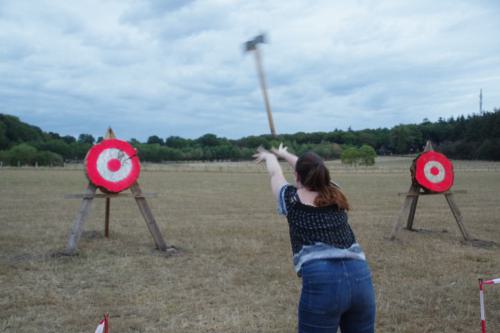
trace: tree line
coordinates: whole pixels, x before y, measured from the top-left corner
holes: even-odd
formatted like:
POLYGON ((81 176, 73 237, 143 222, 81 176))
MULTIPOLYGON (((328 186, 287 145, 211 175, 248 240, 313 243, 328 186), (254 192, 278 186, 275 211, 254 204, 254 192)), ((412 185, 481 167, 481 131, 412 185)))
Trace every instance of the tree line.
MULTIPOLYGON (((189 139, 176 136, 163 136, 152 135, 144 143, 134 138, 128 141, 137 149, 141 160, 152 162, 177 161, 250 160, 258 146, 269 148, 283 142, 293 153, 300 154, 311 149, 327 160, 341 158, 344 162, 354 164, 372 164, 375 155, 414 154, 422 150, 427 140, 431 140, 435 148, 451 158, 466 159, 500 160, 500 108, 493 111, 446 119, 440 118, 436 123, 425 119, 419 124, 401 124, 390 128, 365 129, 356 131, 335 129, 329 132, 322 132, 283 134, 274 138, 269 135, 249 136, 234 140, 221 137, 209 133, 195 139, 189 139)), ((0 113, 0 162, 5 165, 59 165, 65 162, 81 162, 92 145, 101 141, 102 137, 95 138, 90 134, 83 133, 76 137, 43 131, 38 127, 23 122, 14 116, 0 113)))

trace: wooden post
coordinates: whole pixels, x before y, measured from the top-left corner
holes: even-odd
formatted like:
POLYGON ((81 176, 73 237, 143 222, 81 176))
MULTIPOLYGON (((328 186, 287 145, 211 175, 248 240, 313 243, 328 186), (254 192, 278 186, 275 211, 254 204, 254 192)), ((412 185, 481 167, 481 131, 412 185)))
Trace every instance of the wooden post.
POLYGON ((108 128, 104 137, 104 139, 115 139, 116 137, 115 133, 114 132, 111 127, 108 127, 108 128))
MULTIPOLYGON (((105 212, 105 223, 104 234, 105 238, 109 238, 109 232, 110 212, 110 203, 111 199, 108 195, 108 197, 106 197, 105 212)), ((108 128, 105 134, 104 139, 114 139, 117 137, 116 136, 111 127, 108 127, 108 128)))
POLYGON ((427 140, 426 145, 424 149, 424 152, 426 152, 434 150, 432 144, 433 143, 429 140, 427 140))
POLYGON ((144 218, 147 226, 153 238, 157 248, 162 251, 167 251, 167 246, 163 238, 156 222, 148 204, 145 198, 142 194, 142 191, 137 181, 131 188, 133 194, 140 211, 144 218))
POLYGON ((402 222, 402 216, 403 216, 406 205, 404 204, 401 208, 399 213, 396 217, 395 221, 393 225, 393 228, 391 233, 390 240, 394 240, 396 237, 397 232, 400 230, 402 222))
POLYGON ((408 212, 407 224, 406 229, 411 230, 413 230, 413 225, 415 214, 420 192, 420 188, 421 187, 416 184, 414 184, 410 189, 407 202, 410 202, 409 213, 408 212))
POLYGON ((399 231, 404 220, 406 217, 407 223, 407 229, 412 230, 413 222, 414 217, 416 209, 420 187, 418 184, 412 184, 408 192, 404 202, 401 208, 399 213, 396 218, 390 238, 392 240, 394 240, 398 231, 399 231))
POLYGON ((96 190, 96 186, 89 182, 89 184, 85 192, 85 196, 82 200, 79 211, 76 217, 72 228, 70 234, 66 250, 66 254, 73 255, 76 251, 78 242, 82 232, 82 228, 89 213, 96 190))
POLYGON ((110 212, 110 203, 111 199, 110 197, 106 197, 105 214, 105 225, 104 232, 105 238, 109 238, 109 230, 110 212))
POLYGON ((471 240, 471 238, 465 227, 461 213, 458 207, 455 202, 453 194, 454 193, 448 192, 444 194, 450 208, 454 216, 461 233, 465 241, 467 241, 471 240))

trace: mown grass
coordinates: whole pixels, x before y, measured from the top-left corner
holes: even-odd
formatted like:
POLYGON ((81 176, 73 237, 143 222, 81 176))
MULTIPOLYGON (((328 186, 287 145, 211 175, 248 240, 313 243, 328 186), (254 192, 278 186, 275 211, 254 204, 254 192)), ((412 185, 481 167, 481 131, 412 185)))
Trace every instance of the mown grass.
MULTIPOLYGON (((221 163, 217 164, 149 167, 141 174, 141 186, 145 192, 156 192, 160 197, 148 199, 166 242, 181 249, 180 254, 169 256, 154 250, 153 241, 132 198, 113 199, 111 205, 111 238, 103 239, 104 200, 96 199, 79 245, 79 256, 53 258, 51 254, 65 247, 69 230, 79 206, 79 200, 62 199, 66 193, 82 193, 87 182, 81 170, 41 169, 0 169, 0 332, 93 332, 103 312, 110 312, 111 332, 294 332, 296 328, 296 308, 300 291, 300 280, 292 270, 287 224, 277 215, 263 167, 246 163, 221 163)), ((406 191, 410 184, 408 168, 412 159, 382 159, 376 168, 352 169, 331 162, 333 176, 344 188, 353 206, 350 222, 367 255, 373 272, 377 298, 377 332, 471 332, 479 329, 478 277, 500 277, 500 250, 498 246, 483 248, 462 243, 460 233, 443 196, 428 196, 420 199, 414 225, 420 232, 401 231, 396 241, 386 240, 404 198, 397 193, 406 191)), ((475 238, 500 242, 499 165, 457 161, 455 189, 467 190, 467 194, 456 194, 456 200, 463 214, 466 227, 475 238)), ((492 332, 500 331, 500 287, 493 286, 486 289, 487 319, 492 332)))

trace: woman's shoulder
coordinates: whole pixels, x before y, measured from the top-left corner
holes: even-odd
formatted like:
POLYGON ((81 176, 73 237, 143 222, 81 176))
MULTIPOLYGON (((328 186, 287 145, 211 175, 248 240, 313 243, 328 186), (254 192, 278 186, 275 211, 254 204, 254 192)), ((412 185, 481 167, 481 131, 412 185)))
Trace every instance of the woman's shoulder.
POLYGON ((284 185, 281 191, 284 198, 286 199, 290 199, 294 198, 297 194, 297 187, 291 184, 288 184, 284 185))
POLYGON ((280 200, 281 200, 288 205, 296 202, 297 201, 296 196, 297 198, 297 190, 296 186, 290 184, 286 184, 281 188, 280 193, 280 200))

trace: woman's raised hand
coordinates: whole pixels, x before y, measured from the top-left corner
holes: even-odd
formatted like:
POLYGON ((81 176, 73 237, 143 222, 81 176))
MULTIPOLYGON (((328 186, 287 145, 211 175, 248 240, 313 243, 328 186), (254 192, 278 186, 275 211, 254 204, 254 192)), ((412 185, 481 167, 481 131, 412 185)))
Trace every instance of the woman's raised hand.
POLYGON ((280 143, 278 149, 272 148, 271 151, 278 157, 283 159, 287 161, 292 168, 295 169, 296 161, 297 163, 298 158, 297 156, 293 154, 288 152, 287 147, 282 144, 284 143, 280 143))
POLYGON ((274 156, 273 154, 261 146, 257 148, 257 153, 253 155, 254 158, 256 163, 260 163, 264 161, 270 156, 274 156))
POLYGON ((275 147, 271 148, 271 150, 272 152, 279 157, 284 158, 287 153, 288 153, 287 149, 288 149, 287 147, 282 144, 284 143, 280 143, 278 149, 274 148, 275 147))

